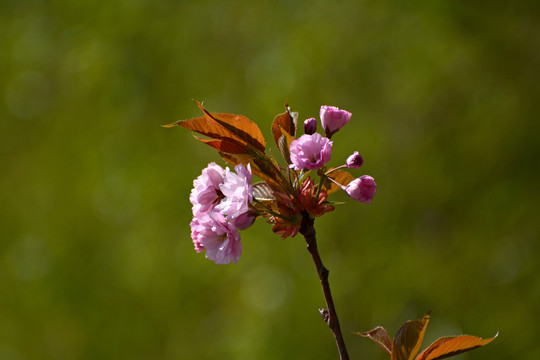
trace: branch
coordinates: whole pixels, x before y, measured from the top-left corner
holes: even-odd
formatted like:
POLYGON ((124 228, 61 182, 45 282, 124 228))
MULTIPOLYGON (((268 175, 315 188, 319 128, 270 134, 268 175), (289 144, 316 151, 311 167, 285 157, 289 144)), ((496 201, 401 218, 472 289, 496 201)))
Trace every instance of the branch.
POLYGON ((327 323, 334 336, 337 345, 341 360, 348 360, 349 356, 346 347, 342 334, 337 314, 335 308, 328 279, 329 272, 324 266, 318 251, 316 240, 316 235, 314 225, 314 219, 311 218, 307 212, 303 212, 300 232, 305 238, 307 245, 307 249, 311 254, 317 270, 328 310, 321 309, 320 311, 323 318, 327 323))

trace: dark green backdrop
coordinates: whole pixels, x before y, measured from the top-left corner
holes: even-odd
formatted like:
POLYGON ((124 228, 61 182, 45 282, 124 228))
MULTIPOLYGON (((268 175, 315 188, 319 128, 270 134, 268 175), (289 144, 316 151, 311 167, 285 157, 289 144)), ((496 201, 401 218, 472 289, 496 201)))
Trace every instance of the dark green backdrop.
MULTIPOLYGON (((60 1, 2 0, 0 8, 0 360, 55 359, 337 359, 333 338, 317 312, 324 303, 315 270, 301 237, 283 240, 262 221, 243 233, 244 252, 238 265, 218 266, 194 251, 189 232, 190 208, 188 197, 192 182, 209 161, 218 161, 217 155, 181 128, 165 129, 159 125, 200 115, 192 98, 204 101, 209 110, 244 114, 258 123, 269 140, 272 117, 281 112, 286 98, 302 119, 318 115, 319 105, 336 105, 354 113, 348 128, 334 136, 333 165, 340 165, 354 149, 364 155, 365 163, 354 175, 372 174, 379 189, 372 205, 349 202, 316 222, 323 259, 330 270, 330 279, 351 359, 386 359, 386 355, 370 342, 351 333, 384 325, 393 336, 401 323, 433 310, 425 344, 443 335, 466 333, 488 337, 499 331, 498 340, 463 357, 470 359, 539 359, 539 290, 539 149, 540 7, 538 1, 413 1, 406 3, 390 1, 60 1)), ((343 193, 333 199, 348 201, 343 193)))

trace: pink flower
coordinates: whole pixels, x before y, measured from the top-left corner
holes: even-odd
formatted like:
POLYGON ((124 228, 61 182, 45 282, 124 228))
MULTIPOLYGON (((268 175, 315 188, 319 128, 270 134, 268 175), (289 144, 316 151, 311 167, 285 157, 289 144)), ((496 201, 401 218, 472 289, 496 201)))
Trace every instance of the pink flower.
POLYGON ((364 175, 359 178, 355 179, 348 184, 344 189, 351 198, 360 202, 367 203, 371 203, 376 191, 376 184, 373 178, 368 175, 364 175))
POLYGON ((242 249, 242 244, 240 240, 240 235, 235 226, 225 218, 222 214, 215 212, 201 213, 190 223, 192 239, 198 253, 206 249, 206 257, 218 264, 227 264, 231 262, 238 263, 242 249))
POLYGON ((299 138, 291 142, 290 149, 290 156, 292 164, 289 166, 296 170, 303 169, 319 169, 330 160, 332 151, 332 142, 327 138, 323 137, 317 133, 310 135, 303 135, 299 138))
POLYGON ((236 173, 232 172, 228 167, 225 171, 224 182, 219 185, 221 192, 224 196, 220 203, 216 205, 215 209, 229 218, 234 219, 245 213, 249 210, 249 205, 253 200, 253 186, 251 185, 252 177, 251 169, 249 163, 247 169, 241 164, 235 166, 236 173))
POLYGON ((204 230, 204 227, 201 227, 198 219, 197 218, 193 218, 191 224, 190 222, 191 231, 191 235, 195 250, 199 253, 203 250, 204 250, 204 246, 201 243, 199 239, 199 230, 204 230))
POLYGON ((211 210, 220 202, 223 197, 223 193, 221 192, 220 185, 223 184, 225 175, 225 170, 220 166, 213 162, 212 161, 202 172, 202 174, 193 181, 194 188, 192 190, 190 196, 190 201, 193 206, 193 214, 195 217, 199 213, 211 210))
POLYGON ((304 133, 310 135, 316 132, 317 126, 317 122, 315 118, 309 118, 304 121, 304 133))
POLYGON ((340 129, 349 122, 352 115, 350 112, 343 110, 333 106, 321 106, 320 113, 320 117, 323 129, 327 137, 329 138, 340 129))
POLYGON ((358 151, 354 151, 354 153, 347 158, 346 162, 346 166, 349 168, 359 168, 362 166, 363 162, 363 158, 359 155, 358 151))

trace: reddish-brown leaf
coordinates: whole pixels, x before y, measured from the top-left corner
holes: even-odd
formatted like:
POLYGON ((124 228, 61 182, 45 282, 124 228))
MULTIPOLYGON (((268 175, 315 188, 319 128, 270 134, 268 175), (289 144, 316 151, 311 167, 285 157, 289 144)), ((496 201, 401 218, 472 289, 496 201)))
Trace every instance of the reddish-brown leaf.
MULTIPOLYGON (((341 170, 337 170, 328 175, 328 177, 330 177, 340 184, 346 186, 351 182, 354 178, 349 172, 341 170)), ((333 193, 341 189, 341 188, 332 182, 328 180, 323 184, 326 190, 328 195, 333 193)))
POLYGON ((208 118, 213 120, 231 133, 236 138, 246 143, 251 145, 262 152, 264 152, 266 147, 265 140, 258 126, 252 121, 245 116, 225 113, 212 113, 205 109, 201 103, 197 101, 198 106, 208 118))
MULTIPOLYGON (((251 163, 250 158, 251 157, 245 154, 231 154, 220 152, 220 156, 228 163, 233 166, 235 166, 239 164, 242 164, 246 166, 251 163)), ((252 166, 252 172, 255 173, 255 169, 253 169, 253 164, 252 166)))
MULTIPOLYGON (((266 145, 264 138, 260 130, 256 124, 248 118, 241 115, 228 114, 224 113, 211 113, 204 108, 198 101, 197 104, 205 116, 189 120, 183 120, 163 126, 168 128, 175 126, 180 126, 208 137, 212 139, 220 140, 246 147, 244 153, 247 153, 250 147, 254 148, 264 153, 266 145)), ((216 144, 210 141, 209 145, 216 144)))
POLYGON ((238 143, 228 139, 226 140, 208 139, 204 139, 194 135, 196 139, 212 147, 221 152, 232 154, 246 154, 247 150, 246 146, 238 143))
POLYGON ((379 326, 372 330, 365 332, 354 332, 354 334, 369 338, 373 341, 389 355, 391 355, 392 342, 388 334, 384 328, 379 326))
MULTIPOLYGON (((229 131, 211 119, 210 119, 205 116, 187 120, 181 120, 171 124, 162 126, 168 128, 175 126, 180 126, 208 137, 214 139, 237 141, 234 135, 229 131)), ((244 143, 241 140, 240 143, 244 143)))
POLYGON ((437 360, 442 359, 460 354, 488 344, 496 338, 497 334, 493 337, 488 339, 484 339, 474 336, 466 335, 440 338, 433 343, 426 349, 416 357, 416 360, 437 360))
POLYGON ((411 321, 407 321, 398 331, 392 345, 391 360, 409 360, 414 359, 419 350, 423 340, 426 328, 429 322, 430 317, 428 312, 421 320, 411 321))
POLYGON ((287 102, 286 102, 285 106, 287 111, 283 113, 276 116, 272 124, 272 133, 276 144, 279 146, 279 140, 282 135, 282 130, 294 138, 296 134, 296 120, 295 113, 291 112, 287 102))

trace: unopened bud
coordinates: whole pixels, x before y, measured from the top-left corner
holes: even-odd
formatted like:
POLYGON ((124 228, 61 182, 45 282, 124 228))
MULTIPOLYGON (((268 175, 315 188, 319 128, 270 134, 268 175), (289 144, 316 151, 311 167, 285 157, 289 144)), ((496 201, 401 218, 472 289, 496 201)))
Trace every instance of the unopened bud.
POLYGON ((335 133, 350 121, 352 114, 349 112, 338 108, 333 106, 321 106, 320 113, 320 117, 323 129, 327 137, 331 137, 335 133))
POLYGON ((238 230, 245 230, 251 226, 254 222, 256 218, 256 215, 248 211, 248 212, 244 213, 240 215, 234 220, 234 224, 238 230))
POLYGON ((354 153, 348 157, 346 161, 346 165, 347 167, 352 169, 361 167, 363 163, 363 160, 362 156, 359 155, 358 151, 354 151, 354 153))
POLYGON ((369 175, 365 175, 353 180, 346 186, 345 190, 350 197, 360 202, 367 203, 371 203, 376 191, 376 184, 373 178, 369 175))
POLYGON ((308 135, 312 135, 316 131, 317 127, 317 120, 314 118, 309 118, 304 121, 304 133, 308 135))

